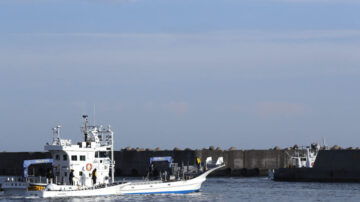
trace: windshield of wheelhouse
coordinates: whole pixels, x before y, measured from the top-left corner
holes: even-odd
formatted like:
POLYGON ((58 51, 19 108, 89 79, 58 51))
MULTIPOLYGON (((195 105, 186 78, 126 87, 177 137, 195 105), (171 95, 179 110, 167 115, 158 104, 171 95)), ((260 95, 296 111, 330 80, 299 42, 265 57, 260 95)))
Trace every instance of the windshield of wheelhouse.
POLYGON ((109 152, 105 151, 98 151, 96 152, 95 153, 95 158, 105 158, 109 157, 109 152))

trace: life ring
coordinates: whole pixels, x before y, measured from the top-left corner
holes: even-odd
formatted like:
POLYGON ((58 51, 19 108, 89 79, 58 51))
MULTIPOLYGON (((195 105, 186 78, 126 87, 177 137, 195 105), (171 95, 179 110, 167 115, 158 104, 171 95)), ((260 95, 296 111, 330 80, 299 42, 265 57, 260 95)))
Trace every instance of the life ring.
POLYGON ((90 163, 86 164, 86 169, 87 171, 91 171, 92 169, 92 165, 93 164, 90 163))

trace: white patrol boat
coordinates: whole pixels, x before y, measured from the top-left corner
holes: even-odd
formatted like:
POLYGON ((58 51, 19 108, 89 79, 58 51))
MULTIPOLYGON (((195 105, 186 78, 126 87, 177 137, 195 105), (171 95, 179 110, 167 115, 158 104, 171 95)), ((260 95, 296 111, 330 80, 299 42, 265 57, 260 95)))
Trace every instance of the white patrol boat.
MULTIPOLYGON (((171 161, 167 170, 160 170, 158 177, 152 177, 148 176, 146 180, 125 182, 127 181, 116 182, 114 176, 114 168, 115 166, 113 144, 114 146, 113 135, 109 125, 106 129, 101 126, 92 126, 88 125, 88 117, 84 115, 84 126, 80 128, 84 136, 84 141, 77 144, 72 144, 70 140, 61 139, 60 134, 60 125, 53 129, 54 133, 54 137, 52 143, 45 144, 45 150, 49 151, 52 157, 51 159, 46 159, 30 160, 24 161, 24 178, 19 180, 9 179, 1 185, 5 195, 16 195, 45 198, 56 197, 71 197, 94 196, 110 195, 133 194, 177 193, 186 193, 199 191, 203 182, 210 173, 225 166, 221 156, 217 161, 213 161, 210 157, 206 160, 204 168, 198 165, 198 169, 190 175, 189 166, 187 166, 187 172, 184 166, 179 167, 171 161), (52 163, 52 168, 46 179, 45 183, 36 183, 28 178, 28 167, 33 164, 39 164, 42 163, 52 163)), ((165 157, 156 157, 155 161, 165 157)))

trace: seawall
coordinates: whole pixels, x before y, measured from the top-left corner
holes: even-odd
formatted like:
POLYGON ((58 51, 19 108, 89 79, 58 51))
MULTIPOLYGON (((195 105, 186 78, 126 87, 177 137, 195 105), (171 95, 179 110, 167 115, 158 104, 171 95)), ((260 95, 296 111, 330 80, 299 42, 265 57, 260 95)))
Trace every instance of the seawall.
MULTIPOLYGON (((293 154, 293 150, 227 150, 213 149, 191 150, 192 149, 180 150, 176 149, 172 150, 158 150, 124 149, 123 150, 114 152, 115 162, 116 162, 115 171, 115 176, 145 176, 149 166, 149 158, 155 156, 171 156, 174 158, 174 162, 185 165, 195 165, 196 157, 200 158, 203 163, 205 159, 210 156, 215 160, 220 156, 224 157, 224 161, 227 167, 213 174, 216 176, 266 176, 268 169, 273 169, 286 167, 289 156, 293 154)), ((23 172, 22 166, 23 160, 30 159, 50 158, 50 154, 46 152, 2 152, 0 155, 0 175, 16 175, 21 176, 23 172)), ((48 167, 40 165, 30 167, 29 172, 34 172, 39 175, 44 175, 48 167)))

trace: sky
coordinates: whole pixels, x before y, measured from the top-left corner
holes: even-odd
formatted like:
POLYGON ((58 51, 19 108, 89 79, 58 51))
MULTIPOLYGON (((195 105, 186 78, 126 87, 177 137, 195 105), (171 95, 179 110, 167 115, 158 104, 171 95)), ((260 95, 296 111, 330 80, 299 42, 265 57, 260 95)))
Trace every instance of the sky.
POLYGON ((226 149, 233 146, 239 149, 268 149, 277 146, 283 148, 296 144, 306 146, 313 142, 322 142, 323 137, 329 146, 355 147, 360 146, 360 93, 360 1, 351 0, 164 0, 1 0, 0 5, 0 151, 43 151, 44 144, 52 140, 52 127, 62 125, 62 137, 78 142, 82 139, 79 127, 82 123, 81 115, 88 114, 91 123, 106 125, 110 124, 115 134, 115 149, 129 147, 172 149, 176 147, 198 149, 214 146, 226 149))

